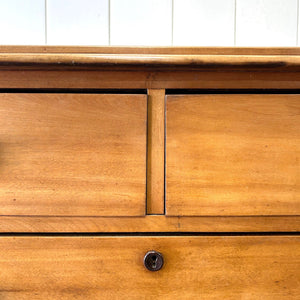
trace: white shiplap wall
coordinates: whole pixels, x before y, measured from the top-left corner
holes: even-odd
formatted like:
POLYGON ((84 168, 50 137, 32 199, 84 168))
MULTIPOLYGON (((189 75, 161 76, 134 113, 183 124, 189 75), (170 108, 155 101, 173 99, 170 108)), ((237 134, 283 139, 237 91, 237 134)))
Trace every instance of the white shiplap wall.
POLYGON ((125 45, 178 46, 300 46, 299 29, 299 0, 0 0, 0 45, 125 45))

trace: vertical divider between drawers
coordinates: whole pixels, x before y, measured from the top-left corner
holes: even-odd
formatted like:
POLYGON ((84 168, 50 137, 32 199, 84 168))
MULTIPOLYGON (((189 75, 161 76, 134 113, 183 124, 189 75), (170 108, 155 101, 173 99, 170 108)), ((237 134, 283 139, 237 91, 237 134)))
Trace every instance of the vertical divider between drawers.
POLYGON ((165 178, 165 89, 148 89, 148 97, 147 102, 148 116, 147 120, 148 125, 147 148, 147 191, 146 214, 149 215, 163 215, 165 212, 164 194, 165 190, 164 184, 165 178))

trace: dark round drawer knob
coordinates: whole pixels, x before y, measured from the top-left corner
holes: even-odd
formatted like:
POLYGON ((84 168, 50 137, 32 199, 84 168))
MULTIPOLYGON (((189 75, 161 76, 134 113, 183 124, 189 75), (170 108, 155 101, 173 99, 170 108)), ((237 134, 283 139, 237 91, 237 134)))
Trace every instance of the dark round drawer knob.
POLYGON ((157 271, 161 269, 164 263, 163 255, 157 251, 151 250, 146 253, 144 257, 144 264, 147 269, 151 271, 157 271))

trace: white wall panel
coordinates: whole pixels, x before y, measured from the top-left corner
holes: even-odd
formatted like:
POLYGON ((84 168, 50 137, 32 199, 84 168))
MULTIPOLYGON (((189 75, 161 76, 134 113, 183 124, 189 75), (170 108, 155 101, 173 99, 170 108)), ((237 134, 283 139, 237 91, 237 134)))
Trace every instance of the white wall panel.
POLYGON ((173 41, 174 45, 180 45, 187 46, 191 45, 196 46, 234 46, 234 24, 235 2, 234 0, 174 0, 173 16, 174 20, 173 29, 173 41))
POLYGON ((171 45, 172 41, 172 0, 111 0, 110 9, 110 33, 111 45, 171 45))
POLYGON ((52 45, 108 45, 109 41, 109 0, 47 0, 47 44, 52 45))
POLYGON ((296 46, 297 36, 297 0, 237 0, 236 13, 236 46, 296 46))
POLYGON ((0 0, 0 44, 5 45, 45 45, 45 0, 0 0))
POLYGON ((247 46, 251 47, 286 46, 300 46, 300 23, 299 0, 0 0, 0 45, 41 45, 45 44, 54 45, 99 45, 162 46, 247 46))

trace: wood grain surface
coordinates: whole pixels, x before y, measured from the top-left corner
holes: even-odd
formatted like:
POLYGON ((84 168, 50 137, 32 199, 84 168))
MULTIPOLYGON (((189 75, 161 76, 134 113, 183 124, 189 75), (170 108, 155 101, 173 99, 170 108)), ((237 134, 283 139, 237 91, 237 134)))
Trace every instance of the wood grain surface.
POLYGON ((300 48, 260 48, 204 47, 82 47, 48 46, 0 46, 0 88, 6 89, 25 88, 52 89, 111 89, 115 88, 128 89, 144 89, 148 88, 161 89, 275 89, 300 89, 299 75, 300 63, 300 48))
POLYGON ((0 237, 0 299, 141 299, 279 299, 299 299, 300 289, 300 236, 219 236, 177 237, 172 237, 0 237), (156 250, 163 254, 165 261, 163 268, 157 272, 149 272, 143 265, 143 256, 149 250, 156 250))
POLYGON ((220 232, 224 233, 229 232, 255 232, 259 233, 282 232, 300 232, 300 216, 246 216, 242 217, 230 216, 201 216, 197 217, 193 216, 183 216, 148 215, 141 217, 88 217, 84 216, 80 217, 75 216, 71 217, 37 216, 0 216, 0 232, 8 233, 12 232, 27 233, 41 232, 46 233, 70 233, 74 232, 81 233, 95 233, 100 232, 113 233, 117 232, 128 233, 134 233, 138 232, 143 233, 159 233, 163 232, 172 233, 182 233, 220 232))
POLYGON ((148 129, 147 133, 148 137, 147 165, 147 214, 164 214, 164 190, 165 176, 164 172, 165 150, 165 90, 161 89, 156 90, 152 89, 148 91, 148 129))
POLYGON ((263 48, 221 48, 179 47, 175 48, 167 47, 156 48, 150 47, 66 47, 22 47, 2 46, 0 49, 0 66, 12 66, 21 65, 33 67, 40 66, 58 66, 62 67, 68 65, 73 67, 86 65, 91 66, 103 66, 107 65, 116 66, 139 66, 143 67, 150 66, 158 66, 162 68, 166 66, 178 66, 208 68, 216 67, 220 68, 225 67, 246 67, 255 69, 260 68, 283 70, 296 67, 300 68, 300 51, 296 48, 263 48))
POLYGON ((103 54, 153 54, 186 55, 253 55, 300 55, 300 51, 299 47, 197 47, 163 46, 159 47, 147 46, 42 46, 20 45, 0 45, 0 53, 78 53, 103 54))
POLYGON ((285 72, 267 71, 261 70, 260 72, 248 70, 240 71, 234 71, 230 70, 221 72, 216 69, 216 72, 199 70, 194 70, 184 71, 170 66, 170 70, 163 71, 155 70, 136 70, 130 71, 112 70, 112 67, 105 70, 94 70, 90 69, 82 70, 76 70, 66 67, 62 70, 20 70, 18 66, 15 70, 0 68, 0 89, 70 89, 74 90, 83 89, 203 89, 247 89, 271 89, 279 91, 283 89, 289 90, 300 89, 300 72, 285 72))
POLYGON ((0 53, 0 65, 9 66, 30 66, 35 67, 36 65, 43 66, 54 66, 58 67, 69 66, 116 66, 139 66, 144 68, 148 66, 164 68, 169 66, 207 68, 223 67, 240 68, 250 68, 255 69, 260 68, 284 70, 298 68, 300 67, 300 55, 219 55, 191 54, 187 55, 171 54, 118 54, 62 53, 0 53))
POLYGON ((185 216, 200 215, 206 216, 281 215, 300 215, 300 95, 226 95, 189 95, 167 96, 166 179, 166 210, 168 215, 181 215, 185 216))
POLYGON ((1 93, 0 98, 0 215, 71 216, 140 216, 145 214, 146 174, 146 132, 147 106, 146 95, 45 94, 9 94, 1 93))

